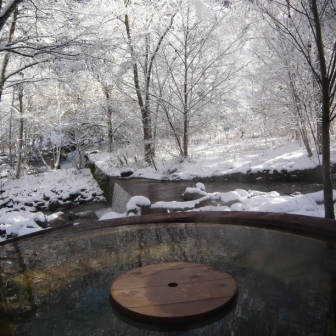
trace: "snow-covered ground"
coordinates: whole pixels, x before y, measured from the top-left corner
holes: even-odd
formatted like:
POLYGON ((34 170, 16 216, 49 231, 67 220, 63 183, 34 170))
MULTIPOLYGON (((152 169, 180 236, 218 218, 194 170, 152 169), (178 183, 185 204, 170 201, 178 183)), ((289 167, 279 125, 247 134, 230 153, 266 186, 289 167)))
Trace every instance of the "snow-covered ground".
POLYGON ((75 169, 68 169, 66 170, 59 170, 33 175, 26 175, 19 179, 6 181, 2 179, 0 201, 0 241, 6 240, 8 237, 19 236, 44 229, 42 227, 47 226, 48 222, 63 213, 58 211, 46 216, 44 212, 50 212, 51 209, 59 207, 88 202, 97 202, 105 200, 101 190, 91 174, 90 170, 86 169, 79 171, 75 169))
MULTIPOLYGON (((250 138, 223 143, 203 145, 194 150, 191 160, 165 159, 163 163, 158 160, 156 164, 157 171, 154 167, 144 168, 130 167, 134 172, 133 176, 154 179, 177 180, 181 179, 185 180, 230 174, 239 172, 243 173, 270 170, 285 170, 289 172, 299 170, 315 168, 321 159, 314 149, 314 156, 308 158, 306 151, 301 144, 297 142, 281 144, 283 139, 277 139, 269 140, 266 147, 263 139, 255 139, 250 138)), ((303 195, 299 193, 289 196, 282 196, 276 191, 267 193, 254 190, 245 190, 239 189, 226 193, 217 193, 201 195, 198 200, 183 202, 159 202, 151 205, 152 208, 166 208, 172 211, 208 211, 256 211, 289 213, 320 217, 324 217, 323 196, 323 191, 303 195), (200 206, 205 198, 214 199, 214 205, 200 206)), ((113 176, 119 176, 125 167, 116 167, 111 163, 119 161, 108 153, 94 153, 90 158, 106 173, 113 176)), ((144 198, 136 200, 132 198, 127 206, 128 212, 133 207, 131 214, 138 211, 141 206, 145 206, 149 201, 144 198)), ((117 218, 125 214, 112 212, 104 214, 101 219, 117 218)), ((332 161, 336 163, 336 145, 332 144, 331 153, 332 161)), ((334 201, 336 198, 336 194, 334 190, 334 201)))
MULTIPOLYGON (((139 168, 134 164, 127 167, 119 167, 111 163, 119 161, 105 152, 92 154, 90 158, 104 171, 109 175, 119 176, 123 170, 132 169, 135 177, 144 177, 154 179, 189 179, 197 177, 201 178, 236 172, 245 173, 249 171, 255 172, 264 170, 285 169, 289 171, 316 167, 320 159, 316 154, 311 158, 307 157, 305 150, 297 143, 282 145, 275 141, 271 143, 271 147, 268 151, 258 143, 248 139, 239 143, 216 144, 200 147, 194 150, 190 160, 183 161, 174 157, 157 159, 156 165, 157 171, 153 167, 145 168, 139 168)), ((69 202, 78 201, 103 200, 102 192, 89 170, 64 169, 36 175, 28 175, 18 180, 7 181, 1 180, 0 211, 0 242, 11 237, 41 230, 49 220, 58 216, 59 211, 47 216, 44 212, 53 203, 65 205, 69 202)), ((322 217, 324 216, 322 191, 303 195, 282 196, 276 191, 266 193, 254 190, 247 190, 239 189, 224 193, 207 193, 204 185, 190 181, 190 189, 199 192, 199 198, 182 202, 158 202, 154 204, 141 195, 131 199, 127 207, 128 213, 120 214, 113 212, 101 212, 101 219, 115 218, 132 215, 140 212, 141 207, 164 208, 170 211, 264 211, 288 213, 322 217)), ((332 160, 336 163, 336 146, 332 145, 332 160)))
MULTIPOLYGON (((157 160, 156 165, 157 171, 154 167, 146 168, 138 168, 136 163, 127 168, 133 168, 134 172, 133 176, 154 179, 176 180, 180 179, 184 180, 193 179, 197 176, 201 178, 229 174, 240 172, 241 173, 254 172, 266 170, 283 170, 292 171, 313 168, 320 164, 321 156, 315 154, 309 158, 304 148, 297 142, 289 143, 281 145, 280 139, 274 140, 268 145, 263 144, 264 140, 260 139, 249 139, 243 140, 239 140, 233 143, 217 144, 213 144, 206 146, 198 146, 197 150, 193 151, 190 159, 186 160, 182 160, 179 158, 166 158, 163 160, 157 160)), ((114 164, 119 162, 117 158, 112 154, 104 152, 101 152, 90 155, 90 159, 94 161, 103 171, 112 176, 119 176, 125 167, 119 167, 114 164)), ((331 156, 334 162, 336 162, 336 147, 333 143, 331 150, 331 156)))

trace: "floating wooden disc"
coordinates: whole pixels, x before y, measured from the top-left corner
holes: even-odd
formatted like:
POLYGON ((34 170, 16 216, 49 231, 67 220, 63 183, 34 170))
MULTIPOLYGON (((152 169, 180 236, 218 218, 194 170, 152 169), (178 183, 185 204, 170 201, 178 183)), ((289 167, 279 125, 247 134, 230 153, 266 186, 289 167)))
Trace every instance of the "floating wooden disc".
POLYGON ((198 322, 201 317, 208 318, 212 313, 225 307, 234 297, 237 291, 236 283, 232 276, 221 270, 210 266, 199 264, 179 262, 156 264, 134 269, 123 274, 113 282, 110 291, 110 295, 112 303, 115 307, 129 318, 134 319, 141 322, 177 324, 198 322))

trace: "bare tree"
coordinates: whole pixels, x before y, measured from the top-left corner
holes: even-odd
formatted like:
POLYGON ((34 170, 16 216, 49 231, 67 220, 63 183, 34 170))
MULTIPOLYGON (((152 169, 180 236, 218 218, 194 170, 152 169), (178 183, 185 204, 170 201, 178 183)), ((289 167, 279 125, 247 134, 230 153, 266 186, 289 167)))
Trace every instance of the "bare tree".
POLYGON ((311 97, 313 92, 311 84, 312 78, 306 64, 302 61, 300 56, 295 47, 281 34, 276 31, 269 31, 268 26, 261 22, 258 25, 258 30, 262 32, 260 38, 258 38, 252 48, 254 53, 257 57, 259 66, 259 86, 263 86, 267 98, 259 104, 268 107, 268 118, 273 122, 282 125, 289 135, 293 135, 296 140, 301 139, 309 157, 313 156, 311 141, 316 139, 316 121, 312 116, 316 114, 312 110, 311 97))
POLYGON ((228 38, 223 43, 219 37, 219 31, 225 27, 226 15, 208 17, 206 21, 201 19, 188 1, 181 9, 175 21, 175 28, 166 39, 165 45, 160 54, 160 63, 158 67, 156 97, 170 127, 172 131, 181 156, 185 158, 189 157, 189 150, 190 138, 193 133, 198 132, 214 119, 210 109, 215 110, 214 106, 230 91, 234 90, 236 77, 241 68, 239 53, 244 44, 245 29, 237 29, 237 34, 228 38))
POLYGON ((318 85, 316 86, 317 96, 321 96, 321 101, 317 101, 316 104, 321 109, 322 151, 322 171, 324 191, 324 197, 325 217, 334 219, 333 192, 331 174, 330 145, 330 125, 335 116, 336 68, 336 37, 334 32, 336 20, 335 9, 335 4, 333 0, 326 0, 318 2, 315 0, 303 0, 294 2, 287 0, 279 0, 269 4, 259 1, 259 5, 263 12, 264 16, 269 22, 273 26, 297 49, 308 66, 318 85), (311 57, 312 48, 315 53, 315 57, 311 57))
POLYGON ((23 87, 20 83, 17 87, 17 91, 19 107, 18 106, 19 121, 19 125, 17 150, 18 154, 17 157, 16 178, 18 179, 20 176, 23 157, 23 149, 24 143, 23 139, 24 135, 24 120, 23 93, 23 87))
MULTIPOLYGON (((28 85, 41 83, 46 80, 51 80, 50 74, 56 79, 57 73, 50 70, 59 66, 62 61, 66 60, 67 68, 71 61, 77 61, 81 52, 79 47, 86 43, 83 29, 70 30, 68 26, 75 22, 76 18, 72 9, 73 5, 67 0, 50 3, 43 0, 31 1, 14 1, 0 2, 0 35, 1 39, 0 46, 0 57, 1 61, 0 76, 0 103, 3 95, 24 86, 25 92, 32 87, 28 85)), ((13 115, 13 108, 8 109, 8 102, 1 101, 1 113, 3 118, 8 111, 13 115)), ((21 95, 15 94, 18 103, 13 102, 12 106, 22 106, 21 95)), ((13 128, 10 127, 11 138, 13 134, 13 128)), ((8 119, 12 124, 13 118, 8 119)), ((32 135, 33 142, 36 135, 32 135)), ((10 151, 14 149, 10 144, 10 151)))
MULTIPOLYGON (((154 61, 160 49, 162 43, 165 37, 170 30, 173 24, 175 13, 170 15, 170 19, 167 25, 159 35, 155 42, 151 46, 151 37, 149 32, 145 34, 144 41, 144 53, 142 63, 140 57, 136 52, 135 48, 130 15, 126 9, 124 16, 124 21, 123 21, 125 28, 127 37, 128 47, 133 63, 133 77, 137 100, 141 113, 141 118, 143 127, 145 160, 147 164, 151 165, 153 162, 153 158, 155 154, 153 143, 152 120, 150 102, 150 86, 154 61), (140 69, 141 69, 144 80, 141 82, 140 75, 140 69)), ((127 9, 132 1, 129 0, 124 0, 125 8, 127 9)), ((143 27, 145 29, 149 29, 144 27, 143 27)))

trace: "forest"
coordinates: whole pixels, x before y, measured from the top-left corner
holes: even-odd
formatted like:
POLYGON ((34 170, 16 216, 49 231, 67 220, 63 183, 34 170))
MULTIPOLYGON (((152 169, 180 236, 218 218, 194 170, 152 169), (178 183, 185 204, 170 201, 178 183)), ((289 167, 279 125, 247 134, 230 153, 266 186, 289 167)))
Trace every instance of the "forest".
POLYGON ((115 154, 115 166, 156 166, 158 161, 171 156, 188 161, 198 143, 218 144, 222 141, 237 141, 242 138, 260 138, 266 141, 300 142, 310 158, 314 152, 321 155, 326 218, 334 218, 331 172, 330 144, 334 136, 336 77, 336 4, 334 0, 116 0, 60 0, 51 2, 44 0, 0 0, 0 127, 1 175, 18 178, 29 171, 33 162, 38 160, 50 169, 59 169, 63 153, 77 151, 77 168, 85 166, 85 152, 100 149, 115 154))

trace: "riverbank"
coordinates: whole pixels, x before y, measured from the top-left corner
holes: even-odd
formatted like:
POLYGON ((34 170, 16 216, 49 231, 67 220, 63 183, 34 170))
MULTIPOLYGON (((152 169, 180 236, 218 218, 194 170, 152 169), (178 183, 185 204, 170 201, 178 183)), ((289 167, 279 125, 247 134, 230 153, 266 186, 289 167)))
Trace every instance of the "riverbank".
MULTIPOLYGON (((241 141, 240 148, 241 152, 231 151, 227 145, 198 148, 192 156, 188 159, 183 160, 180 158, 157 158, 155 167, 142 167, 139 163, 128 160, 128 164, 121 165, 115 153, 101 152, 90 154, 90 160, 103 172, 107 175, 117 177, 121 177, 125 172, 133 178, 143 178, 159 180, 184 180, 224 182, 241 182, 266 181, 286 181, 321 182, 321 167, 320 169, 321 156, 314 151, 314 155, 309 158, 304 148, 298 143, 291 143, 276 147, 266 151, 264 150, 247 151, 249 139, 241 141)), ((332 143, 331 152, 332 163, 336 164, 336 146, 332 143)), ((336 165, 333 169, 333 173, 336 173, 336 165)))
MULTIPOLYGON (((26 175, 19 179, 7 180, 2 180, 0 200, 0 242, 10 238, 31 233, 55 226, 64 224, 68 218, 64 218, 64 213, 80 206, 97 203, 101 203, 106 201, 102 191, 88 169, 84 169, 79 171, 75 169, 68 169, 66 170, 56 170, 34 175, 26 175)), ((80 219, 72 215, 72 220, 80 219)))
MULTIPOLYGON (((277 146, 269 150, 262 149, 255 144, 255 151, 251 146, 252 139, 245 139, 239 144, 241 152, 229 151, 228 145, 213 146, 206 148, 197 147, 196 153, 190 159, 184 160, 177 158, 158 158, 154 167, 142 167, 136 162, 120 165, 115 153, 97 152, 90 155, 90 159, 98 170, 107 176, 113 177, 118 185, 125 189, 130 202, 122 211, 108 213, 104 215, 103 219, 126 216, 130 206, 135 202, 129 198, 133 196, 144 196, 148 199, 135 199, 141 202, 134 207, 136 211, 145 204, 145 211, 154 212, 159 208, 161 212, 182 211, 267 211, 272 211, 320 217, 324 217, 323 197, 321 181, 321 169, 320 165, 321 157, 314 151, 313 157, 308 157, 303 147, 298 142, 277 146), (218 189, 208 190, 206 204, 201 203, 187 204, 180 200, 181 193, 173 200, 164 199, 167 195, 171 194, 169 186, 165 185, 168 181, 185 185, 194 186, 196 182, 204 182, 206 189, 208 184, 217 185, 218 189), (222 200, 232 196, 229 192, 234 192, 236 196, 228 203, 222 200), (161 181, 158 189, 155 181, 161 181), (296 184, 301 184, 299 191, 296 184), (151 208, 146 210, 148 203, 151 208), (306 191, 303 184, 307 184, 306 191), (282 184, 287 184, 283 189, 282 184), (282 190, 278 190, 280 185, 282 190)), ((331 150, 332 161, 336 163, 336 148, 333 143, 331 150)))
MULTIPOLYGON (((0 201, 0 242, 10 238, 69 223, 76 224, 89 220, 95 221, 99 218, 113 218, 130 215, 126 211, 128 202, 134 195, 148 198, 145 203, 150 203, 153 209, 159 208, 163 211, 229 211, 272 211, 321 217, 324 215, 318 163, 320 158, 317 154, 309 159, 300 144, 291 144, 271 149, 272 150, 237 154, 231 151, 229 155, 224 155, 225 147, 209 148, 187 160, 161 158, 157 160, 155 167, 144 167, 134 162, 127 165, 119 165, 114 153, 98 152, 90 154, 94 175, 87 169, 80 170, 68 169, 33 175, 27 175, 18 180, 2 181, 0 201), (196 182, 204 182, 207 197, 206 204, 191 206, 180 199, 186 188, 195 187, 196 182), (122 210, 117 213, 111 209, 114 183, 119 183, 119 187, 125 189, 127 196, 122 201, 122 210), (103 194, 110 197, 106 200, 103 194), (121 178, 121 174, 129 177, 121 178), (87 204, 93 204, 91 209, 87 204)), ((334 145, 332 151, 333 162, 336 162, 336 153, 334 145)))

